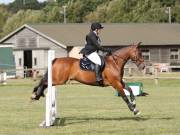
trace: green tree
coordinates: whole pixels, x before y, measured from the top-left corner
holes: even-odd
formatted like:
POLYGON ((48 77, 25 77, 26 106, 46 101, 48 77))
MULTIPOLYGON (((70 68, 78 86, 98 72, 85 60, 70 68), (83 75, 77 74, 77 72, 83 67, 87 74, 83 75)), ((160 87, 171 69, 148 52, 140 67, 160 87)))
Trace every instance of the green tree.
POLYGON ((33 9, 38 10, 44 7, 44 5, 45 7, 47 3, 46 2, 42 3, 40 3, 36 0, 15 0, 15 1, 9 4, 8 6, 10 11, 15 12, 16 12, 23 9, 25 10, 28 9, 33 9))
POLYGON ((60 8, 57 6, 45 6, 47 7, 42 10, 21 10, 17 12, 17 13, 13 15, 9 18, 7 19, 6 23, 3 28, 3 35, 5 35, 9 33, 19 27, 26 23, 55 23, 62 22, 63 20, 63 18, 59 11, 60 11, 60 8))
POLYGON ((9 19, 7 18, 11 16, 11 15, 10 11, 9 13, 5 5, 0 5, 0 37, 2 37, 3 28, 6 22, 6 20, 9 19))
POLYGON ((3 28, 3 35, 5 35, 11 32, 17 28, 21 26, 26 23, 39 23, 43 21, 43 13, 40 11, 29 10, 23 11, 25 10, 21 10, 19 11, 15 14, 14 15, 7 19, 6 23, 3 28))
MULTIPOLYGON (((90 21, 94 21, 94 20, 102 22, 108 22, 117 23, 121 22, 125 23, 130 22, 139 22, 143 23, 152 22, 166 22, 168 21, 168 17, 166 13, 165 12, 165 8, 159 0, 135 0, 112 0, 105 4, 103 4, 97 7, 97 9, 86 16, 85 17, 85 21, 89 22, 90 21)), ((178 16, 178 14, 175 15, 178 16)))
POLYGON ((60 6, 56 3, 49 3, 46 7, 42 9, 42 11, 44 14, 44 22, 53 23, 58 23, 63 22, 63 15, 61 13, 62 9, 63 11, 62 7, 58 7, 60 6))
POLYGON ((171 6, 172 14, 172 22, 176 22, 180 23, 180 0, 57 0, 57 2, 51 2, 41 3, 45 5, 40 6, 37 0, 16 0, 7 7, 11 11, 15 11, 14 14, 11 13, 7 10, 5 5, 0 6, 0 37, 2 34, 7 34, 25 23, 63 23, 63 13, 62 15, 63 7, 61 6, 66 5, 67 7, 67 21, 73 23, 92 22, 96 21, 108 23, 122 23, 120 22, 127 23, 131 22, 144 23, 151 23, 168 22, 168 14, 165 13, 167 6, 171 6))
POLYGON ((106 22, 107 10, 107 5, 101 5, 103 6, 98 6, 96 12, 90 12, 89 14, 84 17, 84 22, 106 22))
POLYGON ((177 0, 160 0, 162 6, 174 6, 176 1, 177 0))
POLYGON ((69 2, 69 5, 67 7, 67 15, 69 22, 78 22, 80 23, 84 21, 85 16, 97 9, 98 6, 105 2, 109 1, 110 0, 104 1, 106 0, 87 0, 85 1, 81 0, 77 0, 74 2, 69 2))
POLYGON ((177 4, 174 8, 172 13, 173 17, 173 22, 175 22, 180 23, 180 13, 179 15, 180 11, 180 4, 177 4))

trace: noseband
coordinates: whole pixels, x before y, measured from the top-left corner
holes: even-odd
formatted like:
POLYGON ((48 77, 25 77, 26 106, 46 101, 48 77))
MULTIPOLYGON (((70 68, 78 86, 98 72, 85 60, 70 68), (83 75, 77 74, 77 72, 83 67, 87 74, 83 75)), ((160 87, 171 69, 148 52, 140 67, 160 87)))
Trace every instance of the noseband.
POLYGON ((137 55, 138 56, 137 52, 138 53, 137 49, 135 52, 135 55, 133 59, 131 59, 133 63, 137 64, 138 68, 140 66, 143 61, 144 60, 138 59, 137 55))

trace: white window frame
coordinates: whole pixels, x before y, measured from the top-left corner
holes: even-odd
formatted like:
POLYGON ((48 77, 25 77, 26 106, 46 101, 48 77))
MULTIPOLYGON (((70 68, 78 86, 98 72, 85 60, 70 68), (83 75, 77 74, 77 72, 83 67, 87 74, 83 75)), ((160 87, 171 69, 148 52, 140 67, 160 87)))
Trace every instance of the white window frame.
POLYGON ((149 49, 143 48, 145 49, 141 49, 142 55, 144 59, 144 61, 150 61, 150 49, 149 49), (148 59, 145 58, 148 57, 148 59))
POLYGON ((170 60, 179 60, 179 49, 177 48, 171 48, 170 51, 170 60), (173 51, 173 49, 176 50, 178 51, 173 51), (176 57, 177 55, 177 59, 176 57), (173 57, 173 58, 172 59, 172 57, 173 57))

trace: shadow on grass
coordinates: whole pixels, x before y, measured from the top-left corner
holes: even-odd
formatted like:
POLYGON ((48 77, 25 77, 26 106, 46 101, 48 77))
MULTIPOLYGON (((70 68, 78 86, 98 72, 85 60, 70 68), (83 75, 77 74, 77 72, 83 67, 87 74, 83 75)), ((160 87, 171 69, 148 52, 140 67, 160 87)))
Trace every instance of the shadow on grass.
POLYGON ((71 117, 57 118, 57 120, 55 124, 57 126, 64 126, 73 124, 86 123, 90 121, 125 121, 129 120, 134 121, 141 121, 154 120, 152 119, 157 120, 155 119, 164 120, 170 120, 175 118, 169 117, 155 118, 147 116, 142 116, 144 117, 140 116, 139 117, 135 116, 137 117, 124 117, 112 118, 102 117, 104 118, 98 117, 91 117, 93 118, 89 117, 82 118, 76 117, 71 117))

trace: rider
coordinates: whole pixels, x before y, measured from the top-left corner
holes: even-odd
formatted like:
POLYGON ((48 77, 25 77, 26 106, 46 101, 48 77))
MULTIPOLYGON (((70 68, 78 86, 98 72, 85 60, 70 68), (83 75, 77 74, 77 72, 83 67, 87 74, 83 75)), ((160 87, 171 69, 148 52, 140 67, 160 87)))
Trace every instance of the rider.
POLYGON ((94 63, 95 63, 96 82, 100 84, 100 86, 103 82, 102 76, 101 73, 100 67, 102 63, 101 64, 101 59, 98 53, 99 50, 110 53, 112 52, 107 48, 103 48, 100 44, 101 40, 100 41, 99 35, 101 31, 101 29, 105 28, 99 23, 97 22, 91 24, 91 28, 89 34, 86 35, 86 42, 85 47, 79 52, 82 53, 84 55, 90 60, 94 63))

